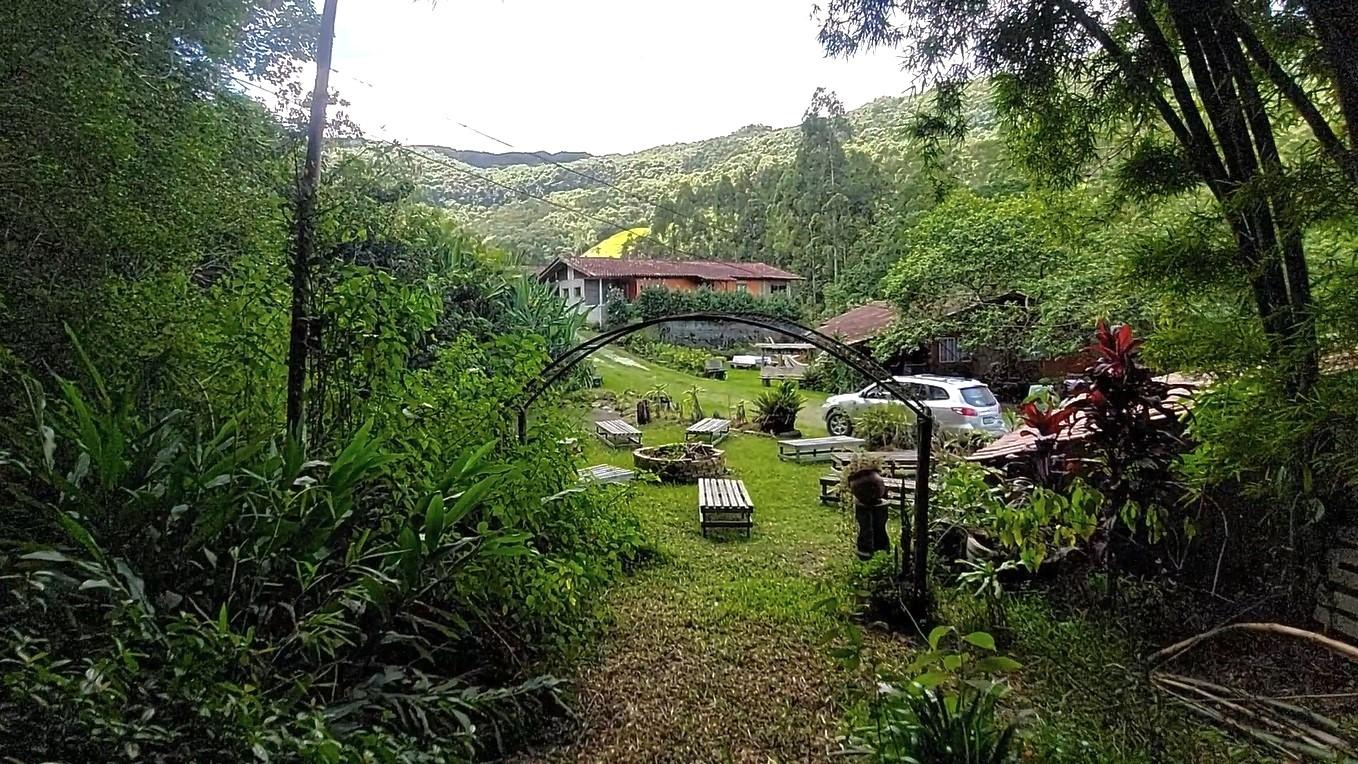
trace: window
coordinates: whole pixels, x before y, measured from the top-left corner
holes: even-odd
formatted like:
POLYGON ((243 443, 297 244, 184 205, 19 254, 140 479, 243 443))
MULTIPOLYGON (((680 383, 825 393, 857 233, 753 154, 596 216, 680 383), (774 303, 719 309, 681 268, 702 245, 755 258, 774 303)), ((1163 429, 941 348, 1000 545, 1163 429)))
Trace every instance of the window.
POLYGON ((937 351, 937 362, 941 364, 957 363, 963 360, 964 356, 962 352, 957 338, 943 338, 936 341, 937 351))
POLYGON ((990 390, 984 386, 977 386, 964 388, 960 391, 963 398, 969 405, 986 407, 996 405, 997 401, 990 390))
POLYGON ((582 288, 578 286, 574 288, 573 296, 578 299, 582 297, 582 288))
POLYGON ((748 292, 749 290, 748 284, 745 282, 737 282, 737 292, 748 292))
POLYGON ((950 397, 947 390, 941 387, 930 385, 921 385, 923 392, 922 398, 926 400, 949 400, 950 397))
POLYGON ((784 283, 780 284, 771 284, 768 290, 770 294, 782 294, 788 292, 788 285, 784 283))

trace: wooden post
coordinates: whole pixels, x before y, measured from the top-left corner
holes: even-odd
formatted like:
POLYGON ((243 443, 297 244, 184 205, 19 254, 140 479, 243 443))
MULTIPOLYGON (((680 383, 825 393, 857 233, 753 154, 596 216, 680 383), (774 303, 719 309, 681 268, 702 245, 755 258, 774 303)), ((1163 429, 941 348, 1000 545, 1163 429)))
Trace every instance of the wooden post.
POLYGON ((310 273, 315 251, 315 227, 316 195, 319 182, 328 99, 328 83, 332 59, 337 0, 326 0, 323 10, 316 57, 317 68, 311 106, 305 167, 298 187, 295 228, 295 246, 291 272, 292 280, 292 294, 287 389, 287 425, 290 436, 300 437, 304 414, 304 397, 308 356, 311 343, 311 318, 309 314, 311 295, 310 273))
MULTIPOLYGON (((932 417, 922 416, 918 418, 916 451, 917 457, 916 485, 913 522, 914 536, 912 581, 916 603, 928 602, 928 553, 930 478, 932 435, 934 423, 932 417)), ((905 520, 902 516, 902 528, 904 534, 905 520)))

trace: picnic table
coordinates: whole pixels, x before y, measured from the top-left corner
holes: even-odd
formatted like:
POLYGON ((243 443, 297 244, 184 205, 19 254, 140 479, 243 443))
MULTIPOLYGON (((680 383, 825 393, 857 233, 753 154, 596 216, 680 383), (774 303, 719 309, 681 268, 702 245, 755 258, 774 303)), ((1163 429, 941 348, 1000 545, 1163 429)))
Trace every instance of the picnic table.
POLYGON ((730 434, 730 421, 718 418, 705 418, 688 427, 686 431, 686 441, 700 441, 715 445, 730 434))
MULTIPOLYGON (((842 472, 833 472, 820 477, 820 492, 819 497, 822 504, 831 505, 838 505, 843 485, 842 472)), ((909 495, 913 494, 916 484, 914 479, 891 477, 883 477, 887 492, 886 497, 889 501, 898 502, 909 495)))
POLYGON ((767 387, 771 386, 773 381, 794 380, 799 380, 805 377, 807 366, 763 366, 760 370, 760 376, 763 386, 767 387))
MULTIPOLYGON (((899 477, 904 473, 912 473, 916 470, 918 462, 917 452, 913 450, 899 450, 895 451, 872 451, 862 452, 862 456, 874 457, 882 463, 884 475, 899 477)), ((838 452, 832 454, 830 458, 834 469, 839 470, 843 469, 856 455, 848 452, 838 452)))
POLYGON ((744 529, 747 538, 750 537, 753 524, 752 516, 754 505, 743 481, 735 479, 713 478, 700 478, 698 484, 698 499, 700 526, 703 537, 707 536, 709 530, 728 529, 744 529))
POLYGON ((780 458, 796 461, 822 461, 832 458, 835 453, 859 450, 865 443, 864 439, 848 436, 829 436, 825 437, 784 440, 778 441, 780 458))
POLYGON ((642 432, 635 427, 622 419, 607 419, 596 422, 596 434, 608 445, 618 447, 633 445, 638 446, 642 445, 642 432))
POLYGON ((601 464, 577 470, 581 482, 592 484, 613 484, 630 482, 635 478, 635 471, 609 464, 601 464))

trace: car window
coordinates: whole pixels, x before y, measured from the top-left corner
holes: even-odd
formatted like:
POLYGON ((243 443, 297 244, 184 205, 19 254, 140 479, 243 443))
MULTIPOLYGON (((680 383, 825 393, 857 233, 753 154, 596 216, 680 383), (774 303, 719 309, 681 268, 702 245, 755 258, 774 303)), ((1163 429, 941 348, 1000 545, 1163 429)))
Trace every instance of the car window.
POLYGON ((920 384, 919 387, 918 397, 923 400, 948 400, 949 396, 946 389, 932 385, 920 384))
POLYGON ((892 397, 890 392, 881 385, 874 385, 868 396, 877 399, 886 399, 892 397))
POLYGON ((995 406, 997 402, 990 389, 984 386, 975 386, 961 389, 962 398, 968 403, 974 406, 995 406))

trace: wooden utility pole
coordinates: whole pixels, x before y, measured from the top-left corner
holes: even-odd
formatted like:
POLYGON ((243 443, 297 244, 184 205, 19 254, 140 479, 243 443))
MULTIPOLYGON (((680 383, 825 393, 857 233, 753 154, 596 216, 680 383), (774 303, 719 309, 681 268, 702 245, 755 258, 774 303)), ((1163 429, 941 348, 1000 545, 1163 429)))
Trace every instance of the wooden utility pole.
POLYGON ((312 337, 312 322, 309 313, 311 298, 310 276, 315 252, 315 215, 329 93, 328 85, 333 49, 337 0, 325 0, 317 47, 315 83, 312 96, 305 167, 297 190, 294 253, 292 264, 292 294, 287 389, 287 427, 290 435, 299 437, 304 418, 305 388, 308 355, 312 337))

